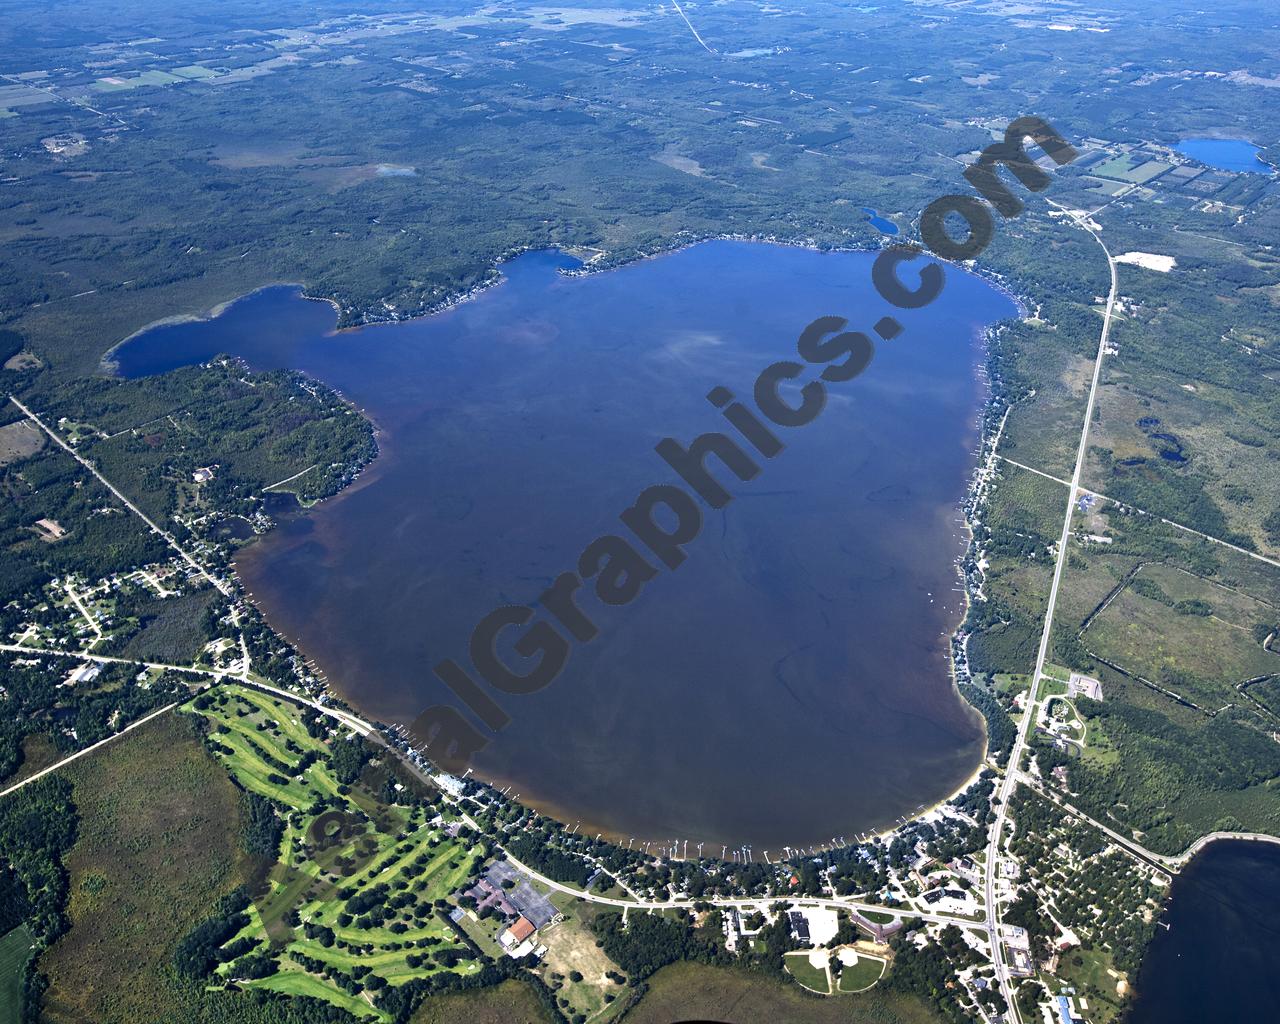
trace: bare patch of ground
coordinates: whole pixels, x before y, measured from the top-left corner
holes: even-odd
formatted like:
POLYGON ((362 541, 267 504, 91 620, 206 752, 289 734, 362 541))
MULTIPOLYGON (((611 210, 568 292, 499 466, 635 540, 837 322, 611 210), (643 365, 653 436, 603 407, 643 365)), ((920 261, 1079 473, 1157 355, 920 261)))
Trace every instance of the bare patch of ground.
POLYGON ((46 442, 45 434, 26 419, 0 427, 0 466, 11 464, 33 456, 43 448, 46 442))

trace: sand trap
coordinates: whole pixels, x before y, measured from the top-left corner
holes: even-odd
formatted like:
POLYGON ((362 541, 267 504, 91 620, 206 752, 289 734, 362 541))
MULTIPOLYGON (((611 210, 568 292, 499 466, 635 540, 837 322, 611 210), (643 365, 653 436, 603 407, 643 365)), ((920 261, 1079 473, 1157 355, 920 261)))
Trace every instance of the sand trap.
POLYGON ((1174 257, 1134 251, 1115 257, 1115 262, 1135 265, 1163 273, 1167 273, 1177 265, 1174 257))

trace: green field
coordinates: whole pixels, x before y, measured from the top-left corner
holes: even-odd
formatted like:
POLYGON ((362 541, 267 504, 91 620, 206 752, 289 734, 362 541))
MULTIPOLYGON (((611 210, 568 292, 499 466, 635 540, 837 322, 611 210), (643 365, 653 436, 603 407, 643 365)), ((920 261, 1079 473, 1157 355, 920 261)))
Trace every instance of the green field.
POLYGON ((1127 154, 1107 161, 1094 168, 1094 173, 1100 176, 1117 179, 1132 184, 1143 184, 1159 176, 1172 168, 1172 164, 1156 160, 1149 160, 1142 157, 1127 154))
POLYGON ((1168 565, 1145 565, 1102 613, 1095 617, 1080 638, 1088 650, 1132 673, 1176 693, 1212 711, 1239 699, 1238 686, 1247 680, 1280 672, 1280 656, 1264 649, 1251 632, 1253 625, 1280 620, 1280 612, 1241 592, 1168 565))
POLYGON ((490 988, 472 990, 438 996, 424 1003, 411 1019, 411 1024, 555 1024, 552 1015, 538 1000, 527 984, 512 980, 490 988))
POLYGON ((786 970, 794 977, 799 984, 805 988, 820 994, 830 994, 830 987, 826 971, 814 967, 809 960, 809 952, 787 953, 784 958, 786 970))
POLYGON ((22 981, 25 966, 31 955, 33 937, 26 925, 20 925, 0 938, 0 1018, 7 1022, 16 1022, 22 1018, 22 981))
POLYGON ((346 783, 331 750, 342 738, 328 738, 293 705, 253 689, 227 684, 198 701, 192 710, 208 719, 216 754, 241 786, 280 805, 285 821, 276 863, 270 871, 265 892, 253 902, 246 924, 223 944, 238 953, 218 966, 217 976, 245 988, 312 996, 361 1015, 386 1016, 371 1005, 380 988, 443 972, 474 973, 482 967, 441 918, 439 909, 480 865, 482 848, 446 835, 443 822, 421 802, 385 804, 365 772, 353 786, 346 783), (243 978, 241 966, 263 954, 273 963, 266 976, 243 978))
POLYGON ((876 984, 883 975, 886 967, 885 961, 872 957, 859 954, 858 960, 852 965, 844 966, 840 974, 837 991, 844 993, 851 993, 863 991, 876 984))
POLYGON ((110 76, 118 80, 112 81, 101 79, 94 84, 94 89, 100 92, 109 93, 129 90, 149 86, 160 86, 185 81, 183 77, 159 70, 149 70, 132 77, 110 76))
POLYGON ((216 900, 251 877, 252 864, 236 842, 239 794, 220 766, 206 753, 190 719, 170 712, 66 769, 80 817, 77 841, 65 859, 70 878, 69 930, 40 958, 39 967, 51 981, 44 998, 44 1019, 53 1024, 93 1021, 97 1024, 131 1024, 140 1020, 195 1019, 198 994, 175 982, 171 965, 172 950, 179 940, 208 914, 216 900))

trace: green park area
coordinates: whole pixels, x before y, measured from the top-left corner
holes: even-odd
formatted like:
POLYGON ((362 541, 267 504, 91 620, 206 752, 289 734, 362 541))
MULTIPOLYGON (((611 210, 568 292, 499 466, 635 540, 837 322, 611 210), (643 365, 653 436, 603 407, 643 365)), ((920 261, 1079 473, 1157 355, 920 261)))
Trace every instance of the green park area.
POLYGON ((389 770, 360 739, 330 734, 328 719, 247 687, 225 686, 197 698, 189 708, 209 723, 208 743, 239 785, 262 801, 260 839, 277 853, 262 896, 223 906, 206 934, 185 948, 192 961, 214 960, 213 979, 226 985, 311 997, 340 1007, 359 1018, 392 1019, 375 1005, 386 992, 411 980, 452 973, 463 977, 481 971, 483 961, 447 919, 450 895, 480 867, 484 850, 466 839, 450 837, 448 823, 423 796, 389 770))
POLYGON ((878 958, 859 954, 857 960, 852 964, 844 965, 840 973, 837 990, 843 993, 852 993, 866 990, 878 982, 884 973, 886 962, 878 958))
POLYGON ((800 985, 809 990, 821 994, 830 994, 830 986, 828 974, 826 970, 814 966, 809 959, 810 955, 808 951, 786 953, 785 960, 786 970, 793 976, 800 985))

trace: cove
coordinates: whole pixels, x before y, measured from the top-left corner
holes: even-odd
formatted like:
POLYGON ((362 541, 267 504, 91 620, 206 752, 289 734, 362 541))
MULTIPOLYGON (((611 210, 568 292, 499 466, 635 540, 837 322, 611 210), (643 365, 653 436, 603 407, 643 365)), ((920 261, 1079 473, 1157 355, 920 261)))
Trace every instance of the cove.
POLYGON ((1280 1002, 1280 868, 1280 846, 1249 841, 1217 841, 1205 847, 1174 880, 1161 923, 1143 961, 1126 1024, 1200 1024, 1207 1021, 1260 1021, 1274 1019, 1280 1002))
POLYGON ((408 724, 429 704, 457 702, 430 669, 445 657, 466 663, 470 630, 493 607, 531 603, 650 484, 681 482, 652 449, 665 436, 684 442, 728 426, 705 396, 717 384, 748 400, 761 368, 794 355, 798 333, 818 316, 845 316, 860 331, 893 312, 905 326, 855 382, 828 387, 828 405, 817 421, 781 436, 787 447, 746 484, 711 462, 736 499, 719 512, 704 508, 704 526, 679 569, 659 573, 629 606, 614 609, 583 598, 601 636, 575 648, 564 673, 542 692, 523 697, 494 694, 513 720, 476 759, 477 774, 582 830, 645 841, 688 840, 772 850, 820 844, 882 826, 948 796, 977 769, 985 745, 981 719, 957 694, 949 677, 948 638, 963 610, 953 565, 967 541, 958 510, 971 473, 985 388, 979 376, 984 328, 1017 312, 1012 300, 978 278, 949 267, 942 297, 922 310, 893 310, 871 286, 871 256, 716 240, 605 273, 565 277, 574 260, 555 252, 532 252, 503 265, 504 282, 443 313, 400 324, 333 333, 334 311, 285 287, 257 292, 210 321, 162 326, 136 336, 113 353, 120 373, 136 377, 230 352, 258 367, 298 368, 338 388, 379 424, 381 455, 355 487, 282 525, 240 553, 237 570, 271 622, 319 664, 336 690, 369 717, 408 724))

